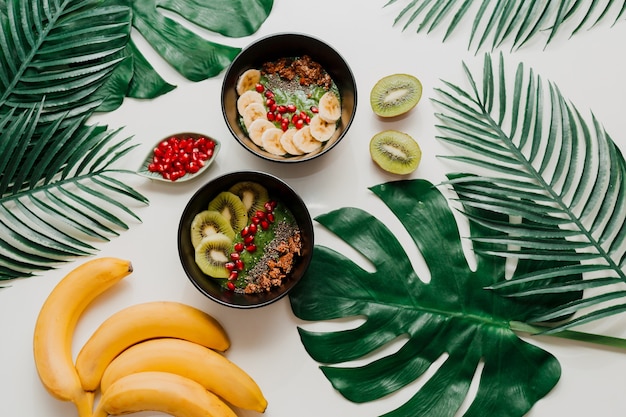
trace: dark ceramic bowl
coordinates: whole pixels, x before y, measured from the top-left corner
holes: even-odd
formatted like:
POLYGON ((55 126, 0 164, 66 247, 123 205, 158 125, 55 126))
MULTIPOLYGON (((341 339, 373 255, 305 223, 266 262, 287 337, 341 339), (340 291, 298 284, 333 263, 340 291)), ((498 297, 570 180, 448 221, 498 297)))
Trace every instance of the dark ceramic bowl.
POLYGON ((316 158, 328 152, 338 144, 346 134, 353 120, 356 111, 357 97, 357 90, 353 73, 346 62, 339 53, 330 46, 322 41, 307 35, 294 33, 281 33, 262 38, 245 48, 233 61, 225 74, 222 89, 221 103, 223 115, 229 129, 237 141, 250 152, 264 159, 277 162, 290 163, 302 162, 316 158), (247 135, 240 123, 236 104, 238 96, 236 90, 236 86, 240 75, 247 70, 253 68, 260 69, 263 63, 274 61, 280 58, 300 57, 308 55, 325 69, 337 85, 341 99, 341 117, 334 135, 319 149, 313 152, 298 156, 278 156, 268 152, 254 143, 247 135))
POLYGON ((203 294, 216 302, 227 306, 244 309, 264 306, 274 302, 286 295, 298 282, 306 271, 310 263, 312 255, 314 242, 314 234, 312 220, 307 208, 303 201, 296 192, 280 179, 269 174, 255 171, 238 171, 221 176, 212 180, 199 189, 192 197, 186 206, 180 219, 178 233, 178 248, 180 260, 184 270, 188 277, 197 289, 203 294), (195 215, 201 211, 206 209, 209 202, 220 192, 228 189, 235 184, 242 181, 253 181, 263 185, 268 191, 271 197, 286 204, 295 217, 301 233, 302 247, 302 252, 290 274, 283 282, 280 287, 276 287, 269 292, 254 294, 245 294, 228 290, 222 287, 223 280, 213 278, 205 274, 200 270, 195 261, 195 254, 190 235, 191 223, 195 215))

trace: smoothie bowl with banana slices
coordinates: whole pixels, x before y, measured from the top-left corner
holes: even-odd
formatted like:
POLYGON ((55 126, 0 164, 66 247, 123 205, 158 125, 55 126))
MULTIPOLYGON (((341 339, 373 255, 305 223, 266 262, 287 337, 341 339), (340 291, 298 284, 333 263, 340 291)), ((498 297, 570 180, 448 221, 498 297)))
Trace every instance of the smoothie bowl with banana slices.
POLYGON ((279 34, 264 38, 244 49, 233 61, 226 74, 222 90, 222 109, 227 125, 240 144, 253 153, 267 160, 283 162, 301 162, 317 157, 329 151, 344 137, 352 121, 356 108, 356 85, 350 69, 341 56, 328 45, 314 38, 299 34, 279 34))
POLYGON ((256 307, 268 304, 281 298, 297 283, 308 267, 312 255, 313 241, 313 228, 311 219, 305 204, 287 184, 272 175, 254 171, 241 171, 224 175, 211 181, 196 192, 187 205, 180 220, 178 245, 180 258, 185 271, 192 282, 203 294, 222 304, 242 308, 256 307))

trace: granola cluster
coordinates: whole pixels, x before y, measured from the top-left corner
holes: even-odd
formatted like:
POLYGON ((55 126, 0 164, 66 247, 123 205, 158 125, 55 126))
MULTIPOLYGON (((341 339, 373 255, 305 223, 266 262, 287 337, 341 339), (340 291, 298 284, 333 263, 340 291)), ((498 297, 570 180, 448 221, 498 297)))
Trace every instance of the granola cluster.
MULTIPOLYGON (((291 230, 286 237, 275 239, 270 247, 266 248, 265 254, 254 270, 251 270, 249 276, 251 280, 245 287, 244 292, 248 294, 263 292, 268 292, 274 287, 280 286, 295 264, 296 257, 301 255, 302 246, 300 232, 289 228, 291 230)), ((281 229, 276 229, 283 235, 286 231, 286 226, 281 229)))
POLYGON ((329 91, 332 84, 332 80, 330 76, 319 63, 313 60, 307 54, 299 58, 281 58, 275 61, 264 63, 262 67, 262 73, 269 74, 276 74, 285 80, 292 81, 297 77, 301 86, 317 85, 329 91))

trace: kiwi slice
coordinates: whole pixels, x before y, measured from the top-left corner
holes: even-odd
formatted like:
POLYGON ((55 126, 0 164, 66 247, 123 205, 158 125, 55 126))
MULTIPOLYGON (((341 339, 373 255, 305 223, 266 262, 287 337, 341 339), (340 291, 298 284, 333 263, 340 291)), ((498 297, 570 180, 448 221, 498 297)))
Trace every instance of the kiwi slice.
POLYGON ((203 238, 216 233, 221 233, 232 239, 235 237, 235 233, 229 221, 220 213, 216 211, 205 210, 195 215, 191 224, 191 240, 194 248, 198 245, 203 238))
POLYGON ((248 218, 252 217, 257 210, 264 210, 264 205, 269 199, 269 194, 266 188, 256 182, 250 181, 243 181, 234 185, 228 190, 240 198, 247 210, 248 218))
POLYGON ((422 83, 415 77, 408 74, 392 74, 381 79, 375 84, 370 93, 370 102, 372 109, 376 115, 387 118, 402 115, 415 107, 421 99, 422 93, 422 83))
POLYGON ((226 218, 235 232, 236 233, 246 226, 248 219, 247 209, 241 199, 233 193, 228 191, 222 191, 214 199, 209 202, 208 210, 218 212, 226 218))
POLYGON ((394 130, 385 130, 373 136, 370 142, 370 154, 373 161, 384 170, 390 173, 404 175, 408 174, 416 170, 420 162, 422 153, 418 144, 412 137, 405 133, 394 130))
POLYGON ((202 272, 214 278, 228 278, 229 272, 224 265, 230 260, 229 256, 232 251, 232 246, 233 242, 231 238, 221 233, 217 233, 208 236, 201 240, 195 250, 195 261, 202 272))

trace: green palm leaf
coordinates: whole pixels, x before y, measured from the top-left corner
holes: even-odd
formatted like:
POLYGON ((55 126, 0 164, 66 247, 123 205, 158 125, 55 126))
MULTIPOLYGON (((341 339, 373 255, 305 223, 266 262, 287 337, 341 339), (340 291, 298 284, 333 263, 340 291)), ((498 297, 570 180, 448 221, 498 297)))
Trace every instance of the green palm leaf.
POLYGON ((24 109, 38 103, 45 103, 41 112, 40 123, 50 123, 62 117, 67 125, 89 113, 101 103, 91 95, 101 87, 123 58, 120 54, 129 40, 132 18, 130 7, 97 0, 67 0, 61 1, 41 0, 7 1, 6 6, 6 15, 0 13, 0 113, 7 114, 12 109, 24 109))
POLYGON ((466 88, 446 82, 434 101, 444 110, 436 116, 441 120, 439 139, 460 150, 458 154, 443 157, 473 168, 472 174, 450 174, 450 180, 463 206, 481 209, 478 213, 467 213, 471 220, 501 235, 471 238, 475 241, 486 241, 493 245, 486 254, 519 259, 558 259, 576 262, 564 268, 533 271, 515 280, 489 286, 503 295, 514 297, 593 289, 593 293, 582 299, 574 300, 531 319, 535 321, 551 320, 564 314, 579 312, 579 316, 560 326, 558 330, 626 311, 626 297, 620 286, 626 279, 624 268, 626 261, 626 205, 625 160, 616 145, 594 117, 588 122, 574 106, 563 97, 555 84, 546 82, 520 64, 511 80, 506 77, 505 63, 501 55, 496 65, 489 54, 485 56, 481 79, 477 79, 464 64, 469 84, 466 88), (508 216, 508 221, 495 221, 479 213, 494 212, 508 216), (566 280, 554 286, 551 281, 555 275, 566 280), (584 282, 569 278, 585 274, 584 282), (534 283, 530 292, 522 285, 534 283))
POLYGON ((128 220, 140 220, 125 203, 147 203, 147 199, 120 180, 120 175, 134 175, 134 172, 115 169, 114 164, 134 147, 128 145, 128 139, 112 143, 115 133, 100 127, 85 127, 83 119, 76 119, 71 122, 60 118, 49 124, 46 129, 35 137, 35 133, 41 125, 40 118, 45 108, 43 104, 24 111, 13 109, 7 114, 0 116, 0 213, 0 233, 3 237, 0 243, 0 280, 28 277, 74 258, 94 253, 96 249, 91 243, 108 240, 128 228, 128 220))
POLYGON ((394 25, 404 21, 403 31, 416 24, 418 33, 424 31, 429 33, 441 26, 446 26, 444 41, 451 36, 461 23, 474 13, 470 31, 468 47, 474 46, 477 51, 483 47, 497 48, 506 42, 512 43, 512 48, 517 49, 538 36, 544 36, 546 46, 560 31, 569 30, 570 36, 575 34, 584 28, 589 28, 604 20, 611 20, 615 23, 626 15, 626 0, 610 0, 602 3, 595 0, 499 0, 495 1, 453 0, 390 0, 385 7, 398 3, 405 3, 395 20, 394 25))

